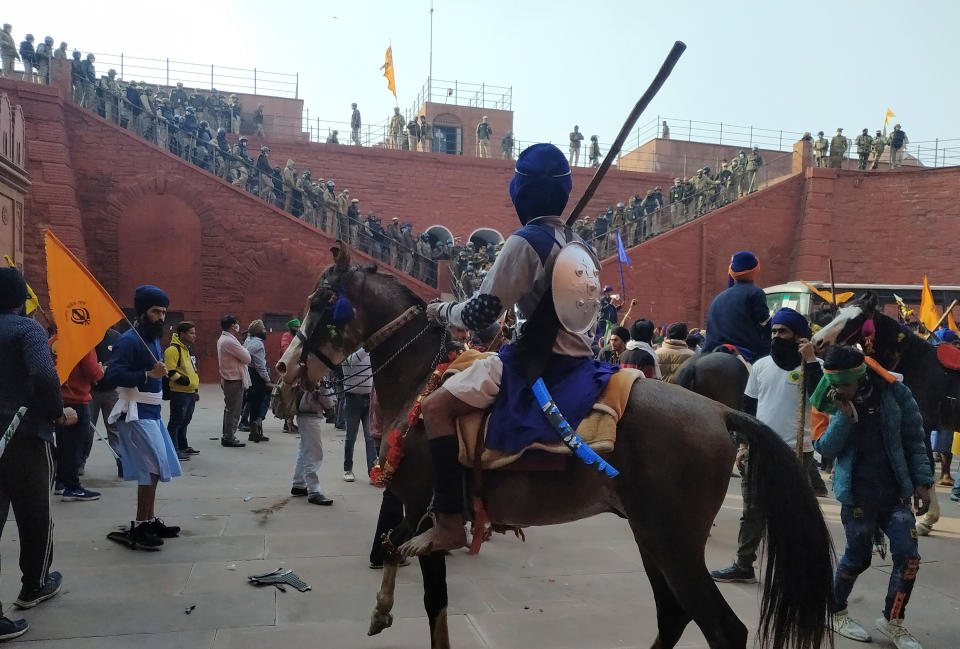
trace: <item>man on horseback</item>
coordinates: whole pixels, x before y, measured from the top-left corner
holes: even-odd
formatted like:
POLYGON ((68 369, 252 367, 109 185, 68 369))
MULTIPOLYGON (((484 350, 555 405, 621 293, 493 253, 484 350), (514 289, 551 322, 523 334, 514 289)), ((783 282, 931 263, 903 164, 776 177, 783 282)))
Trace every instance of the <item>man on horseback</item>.
POLYGON ((926 511, 930 504, 933 477, 924 442, 923 419, 909 388, 889 375, 868 372, 863 354, 851 347, 837 346, 828 350, 824 364, 824 375, 810 401, 819 410, 834 415, 824 435, 814 442, 814 446, 822 455, 835 458, 834 492, 842 506, 841 516, 846 537, 846 548, 837 566, 833 592, 833 627, 837 633, 853 640, 870 641, 869 633, 847 612, 847 601, 858 576, 870 566, 874 531, 880 528, 889 538, 893 562, 883 614, 876 622, 877 629, 893 641, 897 649, 922 649, 917 641, 902 624, 920 564, 914 514, 910 506, 911 496, 918 505, 918 514, 926 511))
MULTIPOLYGON (((423 401, 422 410, 433 469, 434 491, 432 510, 437 515, 434 526, 401 546, 400 552, 407 557, 462 547, 466 541, 463 525, 463 491, 456 423, 458 417, 496 405, 489 419, 486 448, 517 451, 539 439, 556 440, 530 389, 531 378, 542 378, 569 422, 575 429, 618 367, 594 360, 591 348, 593 331, 576 333, 561 327, 557 312, 574 307, 554 301, 558 294, 552 280, 555 261, 564 247, 583 240, 569 229, 561 217, 572 187, 570 167, 563 153, 551 144, 535 144, 519 155, 509 193, 523 227, 508 238, 477 294, 464 303, 432 303, 427 308, 428 319, 440 326, 481 331, 498 320, 505 310, 515 305, 527 320, 518 328, 519 337, 496 354, 476 361, 469 368, 453 376, 423 401)), ((592 298, 592 303, 599 307, 599 283, 592 298)), ((592 325, 596 319, 596 309, 586 315, 592 325)), ((594 266, 599 269, 598 259, 586 248, 594 266)))
POLYGON ((768 308, 764 291, 754 284, 759 267, 758 257, 748 251, 741 251, 733 255, 729 268, 728 288, 713 299, 708 312, 706 339, 703 350, 708 353, 723 344, 733 344, 747 362, 752 363, 758 359, 769 354, 771 340, 768 308))

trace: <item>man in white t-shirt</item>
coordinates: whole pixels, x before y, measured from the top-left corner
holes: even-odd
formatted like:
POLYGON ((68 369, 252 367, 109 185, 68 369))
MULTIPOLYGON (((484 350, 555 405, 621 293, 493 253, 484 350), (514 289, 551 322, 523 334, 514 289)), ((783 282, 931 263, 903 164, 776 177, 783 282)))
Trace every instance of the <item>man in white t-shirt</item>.
MULTIPOLYGON (((803 408, 802 459, 806 471, 813 459, 808 396, 815 388, 823 373, 809 340, 811 333, 806 317, 792 309, 783 307, 771 319, 771 354, 759 359, 753 364, 744 394, 744 409, 776 432, 790 448, 796 449, 801 418, 800 413, 803 408)), ((745 440, 738 439, 737 463, 741 466, 743 507, 738 538, 737 558, 731 567, 710 573, 716 582, 756 583, 753 566, 763 531, 762 519, 750 490, 748 448, 745 440)))

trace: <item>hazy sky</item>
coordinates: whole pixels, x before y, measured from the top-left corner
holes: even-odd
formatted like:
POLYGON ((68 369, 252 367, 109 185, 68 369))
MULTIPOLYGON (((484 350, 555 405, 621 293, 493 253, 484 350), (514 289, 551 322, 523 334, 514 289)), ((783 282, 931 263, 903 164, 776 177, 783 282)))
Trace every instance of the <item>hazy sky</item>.
MULTIPOLYGON (((851 138, 863 127, 879 128, 888 105, 913 141, 960 137, 955 121, 960 101, 956 69, 960 59, 960 1, 904 3, 888 1, 728 2, 576 2, 559 0, 466 2, 434 0, 433 78, 512 86, 517 139, 564 141, 573 123, 605 142, 611 141, 630 108, 649 83, 674 39, 686 41, 689 49, 640 123, 662 116, 797 131, 833 131, 840 125, 851 138)), ((48 0, 41 3, 6 2, 0 20, 13 23, 17 43, 29 30, 41 41, 47 34, 85 52, 89 51, 300 73, 300 94, 314 119, 349 120, 350 102, 358 102, 366 123, 378 122, 390 113, 394 102, 379 71, 385 49, 392 40, 400 107, 407 109, 428 77, 430 0, 327 2, 241 0, 155 4, 48 0)), ((676 138, 683 126, 671 124, 676 138)))

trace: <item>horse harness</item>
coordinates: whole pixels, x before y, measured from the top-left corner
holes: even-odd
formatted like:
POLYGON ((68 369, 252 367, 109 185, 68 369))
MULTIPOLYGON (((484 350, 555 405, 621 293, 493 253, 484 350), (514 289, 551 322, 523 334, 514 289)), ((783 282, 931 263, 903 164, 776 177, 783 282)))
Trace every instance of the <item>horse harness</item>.
MULTIPOLYGON (((358 346, 370 352, 391 337, 400 329, 419 315, 423 313, 423 307, 414 304, 388 323, 376 331, 358 346)), ((307 357, 311 354, 315 355, 324 365, 333 370, 337 365, 316 346, 311 344, 301 329, 296 332, 296 337, 301 343, 301 353, 298 364, 303 369, 306 365, 307 357)), ((426 326, 378 367, 372 370, 372 374, 376 374, 392 361, 410 345, 422 336, 430 327, 429 322, 426 326)), ((352 351, 348 353, 345 349, 341 348, 341 352, 347 357, 352 351)))

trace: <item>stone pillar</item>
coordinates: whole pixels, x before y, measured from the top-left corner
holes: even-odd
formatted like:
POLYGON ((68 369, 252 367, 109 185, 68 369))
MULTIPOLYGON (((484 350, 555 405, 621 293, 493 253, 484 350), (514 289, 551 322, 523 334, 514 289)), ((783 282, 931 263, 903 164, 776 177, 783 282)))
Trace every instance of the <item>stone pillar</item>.
POLYGON ((813 160, 812 155, 812 142, 803 140, 796 142, 793 148, 792 168, 791 173, 795 174, 803 171, 812 165, 813 160))

